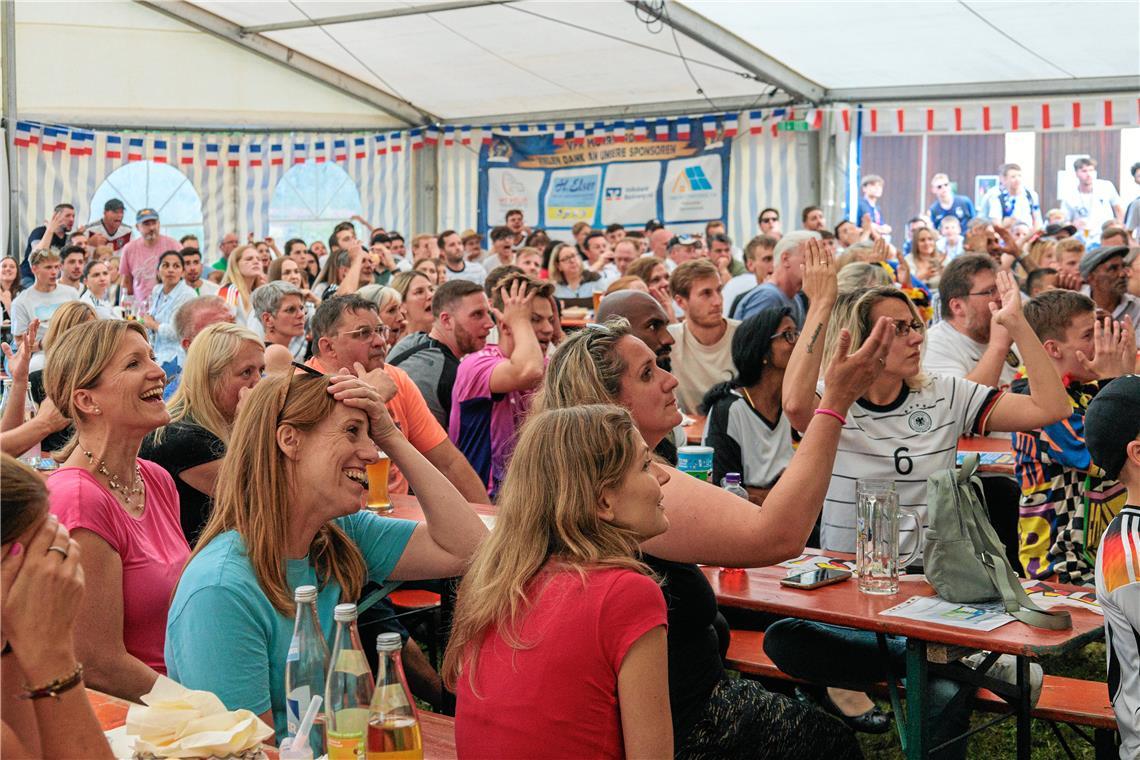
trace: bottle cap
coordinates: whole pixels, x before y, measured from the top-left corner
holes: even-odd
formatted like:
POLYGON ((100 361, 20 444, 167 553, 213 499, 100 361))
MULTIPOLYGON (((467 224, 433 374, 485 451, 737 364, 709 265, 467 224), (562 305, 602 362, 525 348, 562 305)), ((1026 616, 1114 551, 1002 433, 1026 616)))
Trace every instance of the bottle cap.
POLYGON ((317 598, 317 590, 315 586, 309 585, 297 586, 294 592, 294 600, 298 603, 314 602, 317 598))
POLYGON ((357 604, 351 603, 343 603, 335 606, 334 611, 334 621, 339 622, 348 622, 355 621, 358 616, 357 604))
POLYGON ((377 652, 387 652, 401 650, 403 642, 400 633, 391 632, 386 633, 382 633, 377 636, 377 652))
POLYGON ((741 474, 736 472, 727 472, 724 477, 725 482, 732 483, 741 483, 741 474))

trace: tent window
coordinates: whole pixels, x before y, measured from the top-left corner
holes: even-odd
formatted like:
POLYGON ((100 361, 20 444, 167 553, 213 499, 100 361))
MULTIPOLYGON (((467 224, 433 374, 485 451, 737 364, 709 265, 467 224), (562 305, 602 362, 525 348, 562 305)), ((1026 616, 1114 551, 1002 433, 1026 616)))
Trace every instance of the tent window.
POLYGON ((361 215, 363 210, 359 191, 350 176, 338 165, 309 163, 295 165, 287 171, 275 187, 269 206, 270 232, 275 239, 281 241, 296 237, 311 243, 316 240, 325 241, 335 225, 356 215, 361 215))
POLYGON ((100 220, 105 202, 113 198, 121 199, 125 206, 124 223, 134 228, 137 211, 143 208, 155 208, 159 214, 162 233, 177 240, 186 234, 194 234, 203 245, 203 216, 201 200, 189 178, 173 166, 147 161, 139 161, 126 164, 113 172, 100 184, 91 201, 92 221, 100 220))

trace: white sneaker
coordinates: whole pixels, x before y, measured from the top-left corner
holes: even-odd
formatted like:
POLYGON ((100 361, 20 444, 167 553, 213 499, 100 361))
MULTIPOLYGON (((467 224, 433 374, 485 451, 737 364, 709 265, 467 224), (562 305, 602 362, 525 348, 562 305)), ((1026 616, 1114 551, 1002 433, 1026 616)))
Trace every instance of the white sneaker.
MULTIPOLYGON (((1016 685, 1016 673, 1017 661, 1015 656, 1010 654, 1002 654, 986 673, 987 677, 1016 685)), ((1029 667, 1030 675, 1030 697, 1031 707, 1037 705, 1041 692, 1044 672, 1041 665, 1031 662, 1029 667)), ((982 652, 961 658, 962 662, 970 666, 975 670, 979 669, 988 653, 982 652)))

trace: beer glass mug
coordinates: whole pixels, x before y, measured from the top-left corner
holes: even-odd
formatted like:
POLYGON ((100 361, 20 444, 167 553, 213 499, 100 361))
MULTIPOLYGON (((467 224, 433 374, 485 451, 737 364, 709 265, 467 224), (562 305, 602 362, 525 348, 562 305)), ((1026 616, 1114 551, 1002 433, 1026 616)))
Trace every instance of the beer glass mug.
POLYGON ((366 466, 366 472, 368 483, 368 495, 366 505, 371 510, 383 513, 394 511, 388 493, 389 465, 390 461, 387 455, 382 451, 378 451, 379 460, 366 466))
POLYGON ((135 298, 133 295, 125 294, 120 298, 120 305, 124 320, 133 320, 135 316, 135 306, 136 308, 135 298))
POLYGON ((861 479, 856 483, 857 501, 856 569, 859 590, 864 593, 886 595, 898 593, 899 584, 899 568, 907 566, 918 556, 921 546, 921 520, 913 510, 899 507, 898 494, 892 481, 861 479), (914 520, 916 536, 915 547, 908 556, 899 560, 899 515, 914 520))

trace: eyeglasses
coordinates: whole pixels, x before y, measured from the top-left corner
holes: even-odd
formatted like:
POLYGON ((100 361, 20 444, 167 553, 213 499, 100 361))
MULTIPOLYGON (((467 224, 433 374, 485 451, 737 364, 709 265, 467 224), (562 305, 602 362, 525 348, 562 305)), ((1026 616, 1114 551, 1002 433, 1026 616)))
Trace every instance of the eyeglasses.
POLYGON ((385 339, 389 338, 390 330, 386 325, 382 325, 375 327, 369 326, 365 326, 352 331, 343 332, 338 334, 337 337, 348 336, 352 336, 364 342, 369 342, 378 334, 385 339))
POLYGON ((771 335, 769 340, 774 340, 778 338, 782 338, 789 344, 794 345, 800 335, 800 331, 792 329, 790 329, 771 335))
POLYGON ((934 185, 934 188, 937 190, 949 187, 949 183, 942 183, 934 185))
POLYGON ((995 297, 999 292, 996 285, 985 290, 972 292, 969 292, 968 295, 973 296, 983 296, 989 298, 995 297))
POLYGON ((906 337, 912 332, 922 333, 924 326, 923 322, 916 320, 906 321, 908 320, 895 320, 894 328, 896 337, 906 337))
POLYGON ((778 217, 762 217, 759 221, 763 224, 772 223, 778 221, 778 217))

